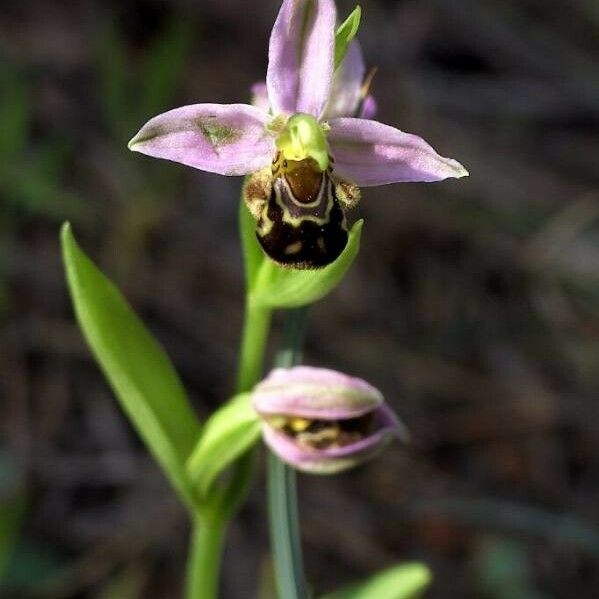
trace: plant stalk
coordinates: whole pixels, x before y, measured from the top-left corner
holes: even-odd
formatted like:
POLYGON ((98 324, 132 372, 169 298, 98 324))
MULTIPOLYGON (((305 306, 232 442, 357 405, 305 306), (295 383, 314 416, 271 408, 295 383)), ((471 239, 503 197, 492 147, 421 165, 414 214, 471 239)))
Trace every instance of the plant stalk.
MULTIPOLYGON (((252 450, 233 465, 228 487, 224 489, 219 501, 208 511, 197 515, 194 519, 188 559, 186 589, 186 599, 217 599, 221 559, 227 525, 246 495, 251 478, 253 460, 252 450)), ((246 305, 240 351, 236 388, 238 393, 250 390, 261 378, 265 351, 271 320, 271 310, 250 305, 249 296, 246 305)))
POLYGON ((202 515, 194 519, 188 559, 186 585, 186 599, 215 599, 218 595, 218 588, 220 572, 220 563, 223 549, 226 526, 227 522, 216 513, 202 515))
POLYGON ((240 393, 248 391, 261 379, 265 351, 270 327, 272 311, 268 308, 252 305, 248 295, 246 303, 243 330, 241 343, 237 377, 236 392, 240 393))
MULTIPOLYGON (((307 599, 308 595, 303 566, 296 485, 296 473, 273 453, 269 451, 268 464, 268 493, 271 545, 279 596, 288 599, 307 599)), ((290 311, 287 317, 283 345, 277 354, 275 361, 276 366, 288 368, 300 362, 301 348, 307 313, 306 307, 290 311)))

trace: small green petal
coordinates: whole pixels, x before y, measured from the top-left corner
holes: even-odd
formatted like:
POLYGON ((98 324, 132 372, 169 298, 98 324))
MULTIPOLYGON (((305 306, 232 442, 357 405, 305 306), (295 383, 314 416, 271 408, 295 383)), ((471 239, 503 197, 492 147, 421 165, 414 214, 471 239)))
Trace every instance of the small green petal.
POLYGON ((317 162, 321 170, 324 171, 328 168, 329 161, 326 137, 322 127, 315 118, 311 115, 303 113, 298 113, 290 117, 285 128, 276 140, 276 145, 286 159, 290 160, 299 161, 311 157, 317 162))
POLYGON ((336 70, 344 59, 349 45, 355 37, 359 29, 361 17, 361 7, 358 5, 343 23, 338 27, 335 37, 335 45, 334 68, 336 70))

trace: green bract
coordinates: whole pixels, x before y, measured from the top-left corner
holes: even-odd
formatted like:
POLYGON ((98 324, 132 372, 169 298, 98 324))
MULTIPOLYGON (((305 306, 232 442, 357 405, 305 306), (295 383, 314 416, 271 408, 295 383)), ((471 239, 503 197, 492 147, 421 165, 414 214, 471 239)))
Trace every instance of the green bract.
POLYGON ((191 455, 187 463, 187 471, 197 487, 201 498, 207 497, 216 478, 225 469, 237 458, 246 451, 258 440, 260 433, 260 424, 257 414, 251 405, 248 392, 236 396, 211 416, 204 426, 201 438, 191 455))
POLYGON ((334 65, 335 70, 339 67, 345 56, 350 43, 353 41, 359 29, 361 17, 361 7, 358 5, 347 18, 339 27, 336 32, 335 38, 334 65))
POLYGON ((273 308, 290 308, 303 306, 315 302, 328 294, 340 283, 356 257, 359 250, 363 220, 355 222, 350 232, 347 245, 335 262, 319 270, 298 270, 278 267, 270 259, 263 262, 256 287, 251 293, 250 301, 257 305, 273 308))

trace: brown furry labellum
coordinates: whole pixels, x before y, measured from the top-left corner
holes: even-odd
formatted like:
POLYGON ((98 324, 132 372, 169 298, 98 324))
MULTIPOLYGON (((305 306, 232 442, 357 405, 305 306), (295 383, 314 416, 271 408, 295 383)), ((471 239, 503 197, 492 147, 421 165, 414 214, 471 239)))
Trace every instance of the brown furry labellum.
POLYGON ((337 259, 347 245, 348 235, 345 211, 356 205, 361 195, 356 185, 337 179, 330 168, 323 172, 312 158, 296 161, 284 159, 278 152, 271 169, 266 169, 250 176, 244 187, 244 200, 257 222, 256 236, 264 252, 274 261, 283 266, 301 269, 316 269, 326 266, 337 259))

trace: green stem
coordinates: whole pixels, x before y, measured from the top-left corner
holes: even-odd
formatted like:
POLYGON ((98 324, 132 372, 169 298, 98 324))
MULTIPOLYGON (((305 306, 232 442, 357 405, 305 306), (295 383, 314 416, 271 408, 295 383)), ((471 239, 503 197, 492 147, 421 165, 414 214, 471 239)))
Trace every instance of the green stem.
MULTIPOLYGON (((304 575, 300 533, 295 471, 282 462, 272 451, 268 459, 268 492, 271 542, 277 583, 280 597, 287 599, 307 599, 308 593, 304 575)), ((290 367, 300 362, 301 348, 307 312, 307 308, 301 308, 288 312, 283 346, 277 354, 275 364, 280 367, 290 367)))
MULTIPOLYGON (((210 510, 203 512, 194 519, 187 570, 186 599, 215 599, 218 595, 218 585, 221 559, 226 527, 246 495, 251 477, 253 456, 251 451, 234 463, 229 483, 210 510)), ((250 390, 261 378, 265 351, 271 320, 271 310, 252 306, 248 297, 241 343, 237 381, 237 393, 250 390)))
POLYGON ((218 588, 221 556, 222 556, 224 536, 227 522, 216 513, 202 515, 201 520, 199 517, 194 520, 187 566, 186 599, 215 599, 218 595, 218 588))
POLYGON ((238 369, 236 391, 240 393, 250 390, 261 379, 266 344, 270 327, 272 313, 270 309, 252 305, 248 297, 246 301, 245 314, 238 369))
POLYGON ((288 368, 299 363, 301 359, 302 346, 307 315, 308 306, 293 309, 288 311, 286 319, 282 345, 275 357, 275 366, 284 368, 288 368))

